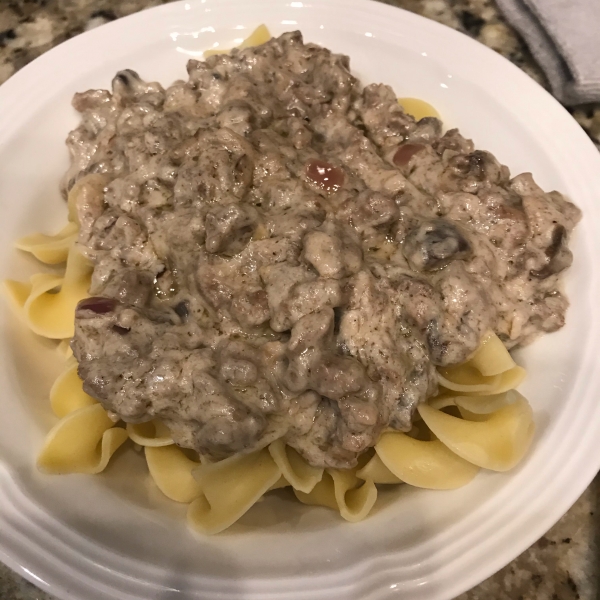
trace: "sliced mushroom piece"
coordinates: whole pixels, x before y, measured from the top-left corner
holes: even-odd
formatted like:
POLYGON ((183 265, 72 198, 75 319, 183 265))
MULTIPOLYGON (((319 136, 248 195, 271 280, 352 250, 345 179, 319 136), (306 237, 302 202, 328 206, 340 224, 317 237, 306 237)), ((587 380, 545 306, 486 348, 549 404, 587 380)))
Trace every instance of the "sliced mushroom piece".
POLYGON ((470 243, 453 223, 443 219, 433 219, 422 222, 408 233, 403 244, 403 253, 411 268, 417 271, 430 271, 442 268, 453 260, 466 259, 472 255, 472 248, 470 243))
POLYGON ((112 80, 112 91, 114 96, 119 99, 127 99, 133 97, 143 92, 148 85, 142 80, 137 72, 131 69, 125 69, 118 72, 112 80))
POLYGON ((530 275, 538 279, 545 279, 564 270, 572 264, 573 257, 571 252, 566 245, 567 233, 565 227, 561 225, 557 225, 554 229, 552 236, 550 245, 546 248, 545 253, 548 259, 548 263, 539 270, 531 270, 530 275))
POLYGON ((114 98, 119 102, 127 101, 133 98, 138 98, 143 95, 144 101, 154 106, 162 104, 164 97, 164 91, 160 84, 153 82, 147 82, 142 79, 137 72, 131 69, 125 69, 117 73, 112 81, 112 89, 114 98))

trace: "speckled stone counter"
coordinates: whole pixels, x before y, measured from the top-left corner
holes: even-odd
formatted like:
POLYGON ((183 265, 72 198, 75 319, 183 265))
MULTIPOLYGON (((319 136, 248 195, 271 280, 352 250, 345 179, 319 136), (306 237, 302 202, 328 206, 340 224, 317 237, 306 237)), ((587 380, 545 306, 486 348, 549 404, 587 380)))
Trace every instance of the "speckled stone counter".
MULTIPOLYGON (((600 477, 599 475, 568 513, 539 541, 499 572, 475 588, 460 596, 458 600, 600 600, 600 477)), ((159 0, 0 0, 0 83, 38 56, 66 39, 115 19, 163 3, 159 0)), ((493 0, 384 0, 389 4, 399 6, 464 32, 505 56, 545 87, 547 82, 522 41, 501 16, 493 0)), ((0 564, 0 600, 52 600, 49 596, 0 564)), ((600 149, 600 103, 569 110, 600 149)))

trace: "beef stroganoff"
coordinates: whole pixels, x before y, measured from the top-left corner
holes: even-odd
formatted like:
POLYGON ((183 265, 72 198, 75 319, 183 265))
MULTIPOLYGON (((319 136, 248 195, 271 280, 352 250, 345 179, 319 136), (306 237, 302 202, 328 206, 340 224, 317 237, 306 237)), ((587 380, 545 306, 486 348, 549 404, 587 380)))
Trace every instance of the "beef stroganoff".
POLYGON ((81 123, 67 138, 72 163, 61 184, 69 205, 69 224, 56 236, 29 236, 16 246, 48 264, 66 262, 64 277, 39 273, 27 284, 7 281, 8 296, 36 334, 72 342, 59 344, 68 364, 51 391, 51 406, 60 420, 49 434, 37 464, 47 473, 101 472, 117 449, 130 439, 143 448, 151 476, 168 498, 189 504, 188 521, 195 530, 213 534, 231 525, 269 490, 290 486, 300 502, 332 507, 350 522, 364 518, 377 498, 376 484, 404 483, 435 489, 451 489, 468 483, 481 468, 503 471, 514 467, 526 452, 534 432, 531 408, 515 389, 525 376, 507 351, 563 326, 567 304, 558 280, 573 258, 566 244, 581 212, 557 192, 544 193, 527 173, 511 178, 508 168, 453 130, 443 133, 442 123, 430 106, 415 120, 416 100, 399 103, 393 90, 385 85, 362 86, 349 70, 349 58, 303 41, 298 31, 270 39, 264 27, 240 49, 188 63, 189 79, 164 88, 127 69, 116 74, 111 89, 77 93, 72 104, 81 114, 81 123))

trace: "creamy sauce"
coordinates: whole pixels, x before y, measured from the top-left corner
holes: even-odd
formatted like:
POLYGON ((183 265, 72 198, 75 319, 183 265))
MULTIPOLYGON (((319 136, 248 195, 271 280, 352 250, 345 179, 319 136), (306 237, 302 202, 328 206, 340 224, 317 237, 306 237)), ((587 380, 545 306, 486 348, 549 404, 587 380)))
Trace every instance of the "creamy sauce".
POLYGON ((442 135, 441 121, 429 115, 416 120, 400 106, 392 89, 381 84, 364 87, 350 74, 348 58, 303 41, 299 33, 288 33, 263 45, 188 63, 189 78, 164 89, 127 70, 116 75, 111 91, 93 90, 74 96, 83 120, 67 139, 73 163, 64 180, 65 191, 77 185, 75 207, 80 225, 79 245, 94 264, 91 298, 78 305, 73 348, 86 391, 127 423, 162 419, 178 444, 215 459, 252 451, 281 437, 315 466, 350 467, 387 427, 408 431, 416 406, 437 391, 436 367, 464 362, 490 328, 511 348, 562 326, 567 302, 559 290, 559 275, 572 261, 566 242, 580 212, 557 192, 544 193, 527 173, 511 179, 508 169, 453 130, 442 135))

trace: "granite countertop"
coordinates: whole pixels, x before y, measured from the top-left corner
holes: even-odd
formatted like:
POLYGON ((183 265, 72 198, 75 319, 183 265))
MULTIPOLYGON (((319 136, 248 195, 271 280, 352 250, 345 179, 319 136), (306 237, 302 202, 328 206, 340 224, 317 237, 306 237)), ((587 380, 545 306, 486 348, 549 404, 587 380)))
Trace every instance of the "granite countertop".
MULTIPOLYGON (((600 600, 600 477, 599 475, 568 513, 539 541, 499 572, 475 588, 460 596, 459 600, 600 600)), ((159 0, 0 0, 0 84, 29 62, 66 39, 120 17, 163 3, 159 0)), ((435 20, 466 33, 508 58, 542 85, 548 87, 544 76, 520 38, 501 16, 493 0, 383 0, 389 4, 395 5, 435 20)), ((52 600, 49 596, 0 564, 0 600, 52 600)), ((600 102, 568 110, 600 148, 600 102)))

